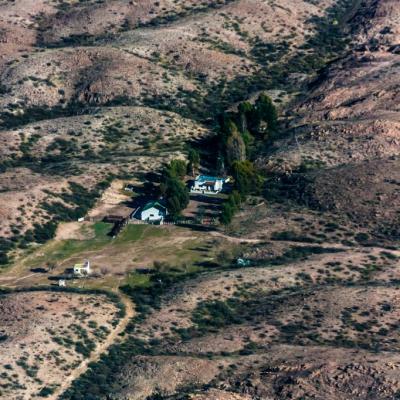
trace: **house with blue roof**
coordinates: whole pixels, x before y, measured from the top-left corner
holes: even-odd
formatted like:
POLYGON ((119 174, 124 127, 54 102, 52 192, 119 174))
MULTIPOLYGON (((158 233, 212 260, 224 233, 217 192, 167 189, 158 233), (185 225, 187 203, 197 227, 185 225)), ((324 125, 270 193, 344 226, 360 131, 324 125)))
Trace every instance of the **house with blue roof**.
POLYGON ((224 178, 204 175, 200 175, 196 177, 190 190, 192 194, 193 193, 212 194, 216 194, 222 191, 223 186, 226 181, 224 178))

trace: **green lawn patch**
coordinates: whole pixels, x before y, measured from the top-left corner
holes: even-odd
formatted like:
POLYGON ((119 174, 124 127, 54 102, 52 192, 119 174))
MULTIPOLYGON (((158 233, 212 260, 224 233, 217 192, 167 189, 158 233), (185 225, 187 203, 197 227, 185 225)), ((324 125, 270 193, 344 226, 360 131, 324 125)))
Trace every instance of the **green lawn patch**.
POLYGON ((120 234, 115 241, 116 244, 120 244, 128 242, 143 240, 151 238, 162 237, 168 236, 169 232, 165 230, 155 226, 149 225, 128 225, 120 234))
POLYGON ((133 288, 137 287, 146 288, 150 287, 153 284, 150 280, 150 274, 143 274, 132 271, 128 276, 125 281, 126 285, 133 288))

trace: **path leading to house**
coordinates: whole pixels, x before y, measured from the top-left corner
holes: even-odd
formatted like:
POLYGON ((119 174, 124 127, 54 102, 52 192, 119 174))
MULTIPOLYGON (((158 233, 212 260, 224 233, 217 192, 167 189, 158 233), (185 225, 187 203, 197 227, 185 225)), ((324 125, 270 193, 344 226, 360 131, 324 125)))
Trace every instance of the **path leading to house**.
MULTIPOLYGON (((245 243, 250 244, 255 244, 265 242, 265 239, 250 238, 231 236, 218 231, 212 231, 209 233, 213 236, 222 238, 232 243, 239 244, 245 243)), ((270 239, 273 243, 273 241, 277 242, 282 243, 288 246, 292 245, 299 246, 309 246, 313 243, 305 242, 291 241, 281 240, 277 241, 277 240, 270 239)), ((337 243, 329 243, 325 245, 318 244, 314 244, 320 247, 332 247, 346 249, 350 247, 337 243)))
POLYGON ((59 396, 69 388, 73 381, 86 372, 90 363, 98 361, 101 355, 106 352, 109 347, 114 344, 119 334, 123 332, 130 320, 134 317, 135 313, 134 306, 129 297, 125 295, 118 291, 119 296, 126 309, 126 313, 124 317, 120 320, 118 326, 111 333, 104 342, 98 345, 95 350, 91 353, 90 357, 86 359, 75 369, 71 373, 48 399, 52 400, 56 400, 59 396))
MULTIPOLYGON (((378 255, 382 252, 388 252, 400 259, 400 250, 389 249, 385 247, 377 246, 364 246, 360 245, 350 246, 343 245, 342 243, 323 243, 325 244, 285 240, 279 240, 279 241, 271 239, 271 242, 278 242, 282 244, 287 247, 293 246, 296 247, 305 247, 312 246, 319 247, 325 249, 333 248, 338 249, 344 251, 350 251, 359 250, 367 252, 373 255, 378 255)), ((254 238, 248 238, 231 236, 218 231, 212 231, 209 235, 222 238, 232 243, 238 244, 245 243, 251 243, 255 244, 265 242, 265 240, 254 238)))
POLYGON ((15 276, 9 277, 0 278, 0 282, 2 280, 11 280, 15 283, 28 278, 37 275, 34 273, 33 273, 20 277, 16 278, 15 276))
POLYGON ((232 243, 238 244, 243 243, 260 243, 261 241, 261 239, 242 238, 238 237, 230 236, 222 233, 218 231, 212 231, 211 230, 210 235, 222 238, 232 243))

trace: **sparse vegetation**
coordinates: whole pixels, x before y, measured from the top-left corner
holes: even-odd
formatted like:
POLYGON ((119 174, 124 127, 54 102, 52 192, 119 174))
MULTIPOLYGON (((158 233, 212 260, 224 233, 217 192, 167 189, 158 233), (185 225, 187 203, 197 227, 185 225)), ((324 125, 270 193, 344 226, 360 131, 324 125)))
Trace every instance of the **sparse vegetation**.
POLYGON ((393 9, 376 10, 383 2, 305 0, 297 2, 256 1, 250 6, 243 1, 205 0, 200 3, 193 0, 143 2, 98 0, 52 0, 23 9, 13 1, 0 4, 6 18, 0 25, 0 47, 4 46, 0 123, 4 136, 0 167, 4 205, 0 263, 9 267, 0 277, 0 285, 22 288, 1 290, 0 310, 7 323, 0 325, 1 364, 0 369, 0 397, 59 397, 67 400, 97 400, 101 398, 196 399, 241 397, 302 398, 306 396, 341 398, 398 398, 395 369, 398 362, 399 330, 397 262, 399 258, 397 197, 399 185, 396 148, 392 140, 396 126, 396 74, 393 9), (176 225, 152 226, 131 222, 113 240, 109 225, 100 219, 128 214, 150 198, 165 202, 176 225), (201 173, 230 177, 226 192, 213 196, 190 196, 184 181, 201 173), (87 258, 93 259, 93 274, 85 279, 71 279, 70 266, 87 258), (89 367, 68 387, 66 378, 88 360, 89 367), (114 178, 119 188, 100 195, 114 178), (55 285, 65 277, 69 293, 55 285), (77 285, 87 288, 104 288, 108 291, 76 289, 77 285), (14 27, 21 40, 11 41, 14 27), (350 34, 354 35, 354 53, 349 45, 350 34), (88 219, 78 223, 95 206, 88 219), (111 294, 120 289, 124 295, 111 294))

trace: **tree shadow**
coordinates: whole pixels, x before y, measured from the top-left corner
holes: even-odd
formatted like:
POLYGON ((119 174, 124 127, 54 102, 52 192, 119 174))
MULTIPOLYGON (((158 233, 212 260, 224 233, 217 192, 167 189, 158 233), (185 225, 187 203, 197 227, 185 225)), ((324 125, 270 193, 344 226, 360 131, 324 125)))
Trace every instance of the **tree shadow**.
POLYGON ((218 197, 213 197, 200 194, 191 194, 190 196, 190 200, 200 202, 198 203, 213 204, 222 204, 224 201, 225 200, 218 197))
POLYGON ((48 269, 40 267, 36 267, 38 268, 31 268, 30 271, 34 273, 45 273, 49 272, 48 269))
POLYGON ((63 273, 65 274, 59 274, 54 276, 50 276, 49 275, 48 280, 53 282, 55 281, 64 280, 72 280, 76 277, 72 274, 73 273, 67 274, 63 273))
POLYGON ((194 139, 189 142, 189 146, 196 150, 200 154, 202 167, 206 171, 211 171, 211 173, 215 172, 216 168, 216 163, 217 155, 215 149, 218 149, 219 145, 219 139, 216 135, 205 138, 194 139))
POLYGON ((214 269, 220 267, 220 264, 217 263, 212 261, 203 261, 195 263, 195 265, 204 268, 212 268, 214 269))
POLYGON ((210 226, 194 224, 192 224, 176 223, 176 226, 189 229, 193 231, 203 232, 207 232, 216 231, 216 229, 215 227, 210 225, 210 226))

